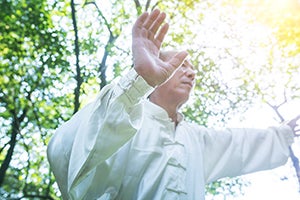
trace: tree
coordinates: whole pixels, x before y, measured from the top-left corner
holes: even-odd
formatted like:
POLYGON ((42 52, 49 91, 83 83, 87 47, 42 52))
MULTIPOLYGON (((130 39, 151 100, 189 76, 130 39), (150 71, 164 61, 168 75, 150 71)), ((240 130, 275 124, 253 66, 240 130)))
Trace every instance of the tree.
POLYGON ((0 16, 2 20, 0 24, 1 33, 0 40, 0 88, 0 106, 1 112, 0 116, 1 126, 0 158, 1 162, 0 173, 0 182, 1 192, 4 197, 17 198, 39 198, 54 199, 52 185, 54 181, 47 166, 48 166, 45 155, 45 150, 49 137, 49 130, 53 131, 64 118, 69 111, 63 108, 69 108, 69 103, 70 99, 59 90, 63 88, 61 81, 68 70, 68 64, 65 59, 65 45, 64 41, 65 33, 57 30, 53 25, 51 18, 51 10, 55 8, 55 5, 48 4, 46 0, 30 1, 4 1, 0 2, 1 8, 0 16))
MULTIPOLYGON (((299 100, 300 96, 299 94, 300 90, 299 78, 298 76, 300 68, 299 64, 300 54, 300 30, 299 25, 300 15, 299 13, 300 5, 299 1, 294 0, 280 1, 271 1, 265 0, 260 2, 254 1, 249 5, 248 2, 240 1, 247 6, 246 11, 252 14, 255 9, 256 13, 252 18, 270 28, 273 37, 270 38, 268 47, 269 49, 268 61, 259 73, 267 75, 268 79, 261 80, 265 84, 259 84, 261 92, 262 100, 268 104, 274 111, 275 115, 280 123, 289 120, 285 114, 286 112, 284 107, 291 102, 295 100, 299 100)), ((292 146, 290 152, 292 162, 299 185, 299 193, 300 191, 300 173, 299 156, 294 151, 292 146)), ((296 120, 299 113, 294 112, 293 114, 296 120)), ((291 109, 289 112, 292 113, 291 109)))
MULTIPOLYGON (((191 59, 197 68, 197 83, 195 92, 189 107, 182 108, 188 119, 207 126, 225 126, 227 121, 237 113, 246 111, 259 96, 273 105, 279 105, 270 100, 272 90, 265 90, 273 83, 263 78, 272 71, 279 51, 282 63, 288 66, 288 74, 284 70, 287 91, 295 98, 299 91, 296 78, 291 78, 293 73, 300 69, 293 60, 299 54, 293 39, 281 40, 274 30, 268 37, 258 38, 250 37, 253 30, 259 29, 256 16, 249 14, 251 6, 245 7, 242 0, 238 1, 225 0, 219 1, 185 1, 163 0, 154 1, 126 0, 97 1, 85 0, 72 1, 23 0, 14 2, 5 0, 0 3, 0 70, 0 120, 1 126, 0 139, 0 195, 11 198, 38 199, 59 199, 59 192, 46 160, 46 147, 50 138, 60 124, 67 120, 102 88, 109 82, 132 66, 131 47, 131 24, 141 12, 159 8, 168 13, 168 22, 172 25, 163 48, 188 49, 191 55, 191 59), (262 53, 265 58, 262 63, 258 62, 262 53), (286 55, 286 49, 292 50, 286 55)), ((218 181, 208 186, 207 192, 214 195, 223 194, 235 195, 247 182, 238 178, 218 181)), ((288 20, 295 20, 289 25, 291 31, 284 32, 286 24, 282 22, 280 33, 288 35, 295 33, 294 39, 299 34, 293 24, 298 18, 289 17, 288 20)), ((263 20, 275 30, 279 30, 275 23, 263 20)))
MULTIPOLYGON (((256 70, 249 70, 252 77, 254 77, 253 81, 257 85, 258 93, 258 97, 261 101, 267 103, 274 112, 274 116, 279 123, 289 120, 293 116, 296 120, 299 115, 299 110, 297 114, 297 109, 289 110, 288 105, 295 101, 299 101, 300 84, 299 83, 297 74, 299 74, 300 42, 299 43, 300 32, 299 25, 298 27, 300 17, 299 12, 300 5, 299 1, 293 0, 282 1, 278 0, 272 1, 267 0, 259 1, 246 1, 242 0, 234 1, 229 0, 226 3, 241 10, 249 16, 249 22, 256 25, 263 27, 257 37, 265 37, 264 43, 259 43, 261 49, 264 49, 264 61, 256 70), (293 113, 294 116, 287 115, 293 113)), ((290 150, 291 159, 295 170, 295 174, 299 184, 299 192, 300 190, 300 173, 299 156, 294 151, 292 146, 290 150)), ((297 137, 296 142, 300 140, 297 137)))

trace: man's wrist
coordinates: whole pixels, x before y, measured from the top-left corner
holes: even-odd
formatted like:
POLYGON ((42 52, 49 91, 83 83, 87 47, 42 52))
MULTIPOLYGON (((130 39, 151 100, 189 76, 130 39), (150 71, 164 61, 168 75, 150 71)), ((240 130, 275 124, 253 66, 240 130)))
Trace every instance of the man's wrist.
POLYGON ((143 77, 138 74, 134 68, 133 68, 124 76, 122 77, 118 83, 118 87, 122 90, 120 91, 125 94, 132 103, 138 101, 145 96, 149 95, 149 94, 155 89, 145 81, 143 77))

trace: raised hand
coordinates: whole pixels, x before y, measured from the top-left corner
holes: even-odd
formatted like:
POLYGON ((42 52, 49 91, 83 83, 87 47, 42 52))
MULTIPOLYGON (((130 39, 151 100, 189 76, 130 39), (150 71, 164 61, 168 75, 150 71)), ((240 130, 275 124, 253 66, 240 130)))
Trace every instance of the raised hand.
POLYGON ((298 125, 298 121, 300 120, 300 115, 297 116, 293 119, 288 122, 287 125, 289 125, 294 132, 295 135, 298 136, 299 136, 300 129, 297 129, 298 125))
POLYGON ((133 27, 132 32, 132 48, 134 63, 134 67, 138 74, 142 76, 146 81, 150 85, 154 87, 166 81, 173 73, 183 62, 188 55, 186 51, 179 52, 176 54, 169 61, 164 61, 159 58, 159 53, 161 45, 168 30, 169 26, 166 22, 163 26, 162 24, 166 17, 166 13, 160 12, 157 8, 149 14, 145 12, 138 18, 133 27))

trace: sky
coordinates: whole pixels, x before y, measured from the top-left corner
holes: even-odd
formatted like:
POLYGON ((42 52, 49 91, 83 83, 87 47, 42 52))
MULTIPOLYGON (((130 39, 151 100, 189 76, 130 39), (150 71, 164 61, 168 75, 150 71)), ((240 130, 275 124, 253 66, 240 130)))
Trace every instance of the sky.
MULTIPOLYGON (((240 177, 250 182, 248 186, 243 187, 244 194, 237 197, 227 196, 222 195, 211 197, 210 196, 205 200, 300 200, 300 189, 291 160, 289 159, 287 163, 284 165, 275 169, 257 172, 246 175, 240 177)), ((265 128, 269 126, 275 126, 279 124, 274 117, 273 110, 269 108, 269 106, 265 104, 258 104, 251 109, 249 109, 246 113, 242 113, 231 120, 228 125, 230 127, 247 128, 245 127, 265 128)), ((291 102, 284 108, 290 112, 284 113, 290 118, 295 117, 295 113, 300 113, 300 100, 291 102)), ((297 138, 292 146, 295 154, 299 157, 300 153, 300 138, 297 138)))
MULTIPOLYGON (((250 53, 252 49, 249 48, 252 41, 257 41, 257 44, 267 39, 269 34, 268 30, 262 26, 256 26, 247 27, 243 18, 243 12, 237 13, 240 17, 233 16, 230 30, 221 20, 221 23, 215 13, 211 13, 208 17, 204 18, 202 25, 209 27, 211 27, 214 23, 216 32, 210 32, 209 29, 201 29, 202 39, 211 45, 213 50, 210 57, 216 56, 218 52, 222 52, 222 46, 226 47, 235 44, 231 41, 225 41, 222 35, 228 30, 233 31, 228 33, 229 34, 238 36, 242 42, 242 46, 238 46, 237 52, 248 57, 249 66, 253 67, 263 65, 268 53, 268 49, 261 48, 258 46, 254 46, 255 55, 250 53)), ((242 176, 251 182, 249 186, 244 188, 244 196, 233 198, 221 196, 220 199, 257 200, 300 200, 300 195, 299 186, 290 158, 286 165, 275 169, 242 176)), ((275 113, 267 104, 258 101, 254 106, 245 113, 235 116, 228 124, 229 127, 241 127, 266 128, 270 126, 277 126, 279 123, 275 113)), ((300 114, 300 100, 294 100, 284 105, 280 110, 281 114, 287 119, 291 119, 300 114)), ((227 69, 231 62, 221 65, 224 70, 223 75, 229 80, 233 74, 233 69, 227 69)), ((292 147, 295 153, 299 157, 300 155, 300 138, 297 138, 292 147)), ((273 80, 277 81, 278 85, 281 85, 280 73, 271 75, 273 80)), ((279 88, 277 99, 280 103, 280 97, 282 97, 282 88, 279 88)), ((275 2, 280 5, 286 1, 276 0, 275 2)), ((283 64, 279 62, 277 66, 275 62, 273 67, 278 67, 283 64)), ((212 198, 215 200, 220 200, 217 198, 212 198)), ((299 63, 299 60, 294 60, 298 63, 299 63)), ((294 75, 297 77, 300 73, 294 75)), ((225 63, 223 59, 221 63, 225 63)))
MULTIPOLYGON (((290 158, 286 164, 286 165, 270 170, 258 172, 243 176, 245 178, 251 182, 250 186, 244 188, 245 195, 235 199, 242 200, 300 200, 300 192, 298 192, 300 188, 298 184, 294 169, 292 165, 290 158)), ((258 104, 251 109, 243 115, 244 120, 240 121, 241 117, 242 116, 238 116, 230 122, 230 126, 235 126, 246 127, 252 127, 265 128, 265 127, 278 125, 278 123, 274 117, 273 111, 265 104, 258 104)), ((286 114, 289 119, 295 117, 295 115, 300 113, 300 100, 294 101, 287 104, 285 110, 289 111, 286 114)), ((295 153, 299 158, 300 152, 300 140, 298 137, 292 146, 295 153)))
POLYGON ((296 178, 290 178, 286 180, 281 180, 281 177, 291 172, 290 166, 288 163, 286 166, 280 167, 276 169, 263 172, 259 172, 246 176, 251 182, 251 186, 245 188, 245 193, 244 197, 237 198, 240 200, 296 200, 300 200, 300 194, 298 191, 298 186, 296 178))

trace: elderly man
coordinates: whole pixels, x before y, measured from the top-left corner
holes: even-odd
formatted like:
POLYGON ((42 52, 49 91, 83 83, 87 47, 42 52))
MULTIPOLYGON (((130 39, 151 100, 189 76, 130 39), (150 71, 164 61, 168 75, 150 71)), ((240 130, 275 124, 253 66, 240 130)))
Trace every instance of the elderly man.
POLYGON ((133 27, 132 48, 134 68, 117 82, 110 84, 103 89, 94 102, 86 106, 58 129, 48 146, 48 158, 51 166, 64 199, 119 199, 130 200, 139 199, 148 200, 200 199, 205 199, 204 187, 206 183, 228 176, 236 176, 260 170, 270 169, 285 164, 289 155, 289 146, 293 141, 293 130, 288 126, 272 127, 266 130, 256 129, 235 129, 217 130, 205 128, 193 123, 186 122, 179 109, 188 99, 194 85, 195 73, 192 64, 186 59, 187 51, 178 51, 161 52, 160 48, 168 29, 168 24, 163 24, 166 14, 155 9, 150 14, 144 13, 139 17, 133 27))

